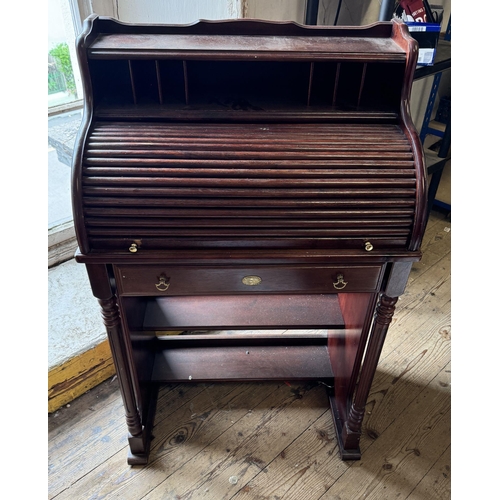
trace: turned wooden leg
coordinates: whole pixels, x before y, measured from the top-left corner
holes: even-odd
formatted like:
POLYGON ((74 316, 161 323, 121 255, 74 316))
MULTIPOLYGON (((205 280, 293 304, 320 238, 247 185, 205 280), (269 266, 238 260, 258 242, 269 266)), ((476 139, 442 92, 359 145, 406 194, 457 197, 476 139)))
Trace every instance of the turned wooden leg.
POLYGON ((120 313, 107 266, 103 264, 86 264, 87 271, 93 294, 97 298, 101 308, 101 313, 108 337, 124 406, 126 421, 129 433, 129 452, 128 463, 132 465, 142 465, 147 463, 150 445, 151 433, 154 411, 153 405, 156 401, 149 401, 148 406, 150 410, 147 414, 146 423, 142 422, 140 409, 142 404, 138 388, 138 384, 135 366, 132 357, 132 350, 130 338, 123 330, 120 313))
POLYGON ((115 297, 106 300, 98 299, 101 309, 102 317, 107 330, 109 341, 117 369, 117 374, 124 404, 127 425, 131 435, 136 436, 142 432, 142 427, 138 410, 136 405, 132 382, 129 376, 125 372, 124 368, 127 364, 125 360, 124 351, 122 344, 122 340, 120 319, 115 297))
POLYGON ((347 419, 343 427, 340 439, 340 451, 343 459, 352 460, 361 458, 361 454, 359 448, 359 443, 361 435, 361 427, 365 412, 366 403, 384 343, 385 338, 395 310, 395 307, 398 297, 389 297, 385 295, 381 295, 380 300, 377 306, 372 331, 370 336, 353 401, 350 407, 347 419))
POLYGON ((129 440, 130 454, 128 460, 130 464, 142 464, 147 463, 147 456, 149 445, 149 440, 145 438, 145 435, 138 409, 138 404, 134 390, 132 369, 127 354, 126 340, 122 332, 119 311, 115 297, 107 299, 98 299, 101 309, 103 319, 107 332, 113 357, 117 371, 117 376, 119 383, 125 410, 125 416, 129 434, 129 440))

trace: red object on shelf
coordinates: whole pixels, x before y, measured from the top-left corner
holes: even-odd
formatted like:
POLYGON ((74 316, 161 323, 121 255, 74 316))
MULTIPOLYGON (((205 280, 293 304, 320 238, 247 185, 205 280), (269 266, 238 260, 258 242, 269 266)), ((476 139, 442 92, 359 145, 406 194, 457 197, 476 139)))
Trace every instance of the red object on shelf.
POLYGON ((426 14, 426 10, 424 4, 422 0, 400 0, 400 5, 408 15, 411 15, 415 22, 421 22, 425 23, 428 22, 426 14))

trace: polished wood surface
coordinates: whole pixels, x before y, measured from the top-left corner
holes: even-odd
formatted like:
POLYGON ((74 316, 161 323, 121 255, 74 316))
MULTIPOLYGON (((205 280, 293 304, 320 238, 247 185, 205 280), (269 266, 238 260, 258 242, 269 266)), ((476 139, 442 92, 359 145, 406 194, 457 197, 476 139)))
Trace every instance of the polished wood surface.
POLYGON ((342 314, 338 305, 338 299, 336 294, 283 295, 279 294, 268 295, 259 293, 254 295, 249 294, 224 296, 211 294, 206 296, 176 296, 157 298, 148 301, 143 324, 143 329, 182 329, 186 330, 209 329, 244 329, 253 328, 257 329, 282 327, 287 328, 317 328, 325 324, 335 328, 342 328, 344 324, 342 314))
POLYGON ((366 340, 370 327, 371 316, 365 311, 372 311, 377 297, 375 293, 339 293, 339 304, 345 324, 345 330, 341 336, 332 331, 329 332, 328 341, 328 349, 333 371, 335 375, 334 382, 334 391, 337 396, 336 407, 340 421, 344 422, 347 417, 347 407, 350 396, 354 391, 361 364, 363 353, 362 346, 366 345, 366 340))
POLYGON ((327 352, 326 345, 317 345, 298 346, 294 345, 280 346, 246 346, 244 344, 237 347, 214 347, 174 348, 162 350, 157 354, 151 379, 156 382, 175 382, 200 381, 223 382, 229 379, 236 381, 291 380, 331 380, 334 376, 327 352))
POLYGON ((310 292, 329 293, 338 291, 345 292, 369 292, 377 290, 382 279, 383 265, 361 266, 350 265, 340 266, 307 266, 303 265, 289 266, 271 266, 254 265, 245 267, 219 266, 144 265, 120 265, 115 267, 115 274, 119 291, 122 296, 140 296, 201 295, 209 293, 229 294, 284 293, 302 293, 306 287, 310 292))
POLYGON ((367 399, 396 302, 403 291, 412 263, 421 259, 420 246, 426 221, 426 182, 421 147, 409 113, 409 96, 418 50, 405 25, 397 21, 360 28, 311 28, 295 24, 254 21, 199 22, 189 26, 129 25, 91 15, 77 43, 85 91, 85 109, 73 161, 73 208, 79 250, 76 259, 86 265, 94 294, 99 301, 117 370, 129 435, 129 465, 148 463, 159 383, 186 381, 297 380, 321 381, 327 388, 342 459, 359 459, 362 422, 366 412, 367 399), (322 329, 328 334, 267 335, 251 333, 256 329, 322 329), (250 332, 226 338, 197 337, 192 330, 230 329, 250 332), (184 329, 189 335, 173 339, 161 332, 184 329))
MULTIPOLYGON (((420 206, 425 203, 422 158, 417 136, 408 114, 409 96, 416 58, 416 45, 403 26, 382 23, 366 28, 308 28, 289 23, 275 24, 276 33, 304 34, 309 43, 292 52, 293 60, 282 63, 276 53, 270 61, 221 61, 217 51, 207 42, 205 54, 196 61, 177 60, 167 47, 156 51, 162 60, 152 57, 143 46, 143 37, 156 40, 162 33, 189 38, 188 34, 216 32, 218 43, 226 43, 230 50, 235 30, 242 29, 241 34, 259 40, 257 33, 265 33, 273 26, 266 22, 202 23, 189 27, 161 27, 129 26, 93 16, 87 20, 78 45, 84 83, 86 107, 79 145, 88 140, 87 151, 78 146, 74 159, 74 210, 80 249, 85 255, 93 248, 127 249, 125 240, 99 238, 99 231, 110 230, 120 217, 131 217, 113 210, 129 208, 136 214, 138 207, 171 211, 180 205, 200 210, 219 208, 265 208, 270 217, 274 208, 286 208, 275 221, 275 231, 282 221, 294 222, 291 201, 300 209, 332 209, 368 206, 412 209, 416 215, 408 249, 416 251, 425 218, 420 206), (343 186, 333 179, 326 179, 338 192, 313 189, 272 188, 273 171, 267 172, 266 189, 255 179, 248 180, 249 186, 231 190, 227 182, 241 182, 248 179, 248 172, 232 170, 238 166, 247 169, 278 167, 277 182, 286 183, 284 168, 324 168, 337 158, 340 170, 349 168, 354 177, 344 171, 343 186), (155 183, 154 191, 145 187, 140 196, 127 189, 126 169, 121 176, 125 185, 120 186, 109 170, 98 170, 114 165, 134 168, 131 181, 155 183), (262 152, 243 144, 249 151, 220 151, 220 140, 250 138, 257 133, 256 138, 270 137, 262 152), (310 45, 326 34, 332 42, 323 62, 310 62, 310 45), (90 53, 97 42, 101 48, 100 31, 115 40, 104 59, 94 60, 90 53), (333 147, 321 146, 314 152, 301 151, 311 135, 333 140, 333 147), (116 40, 134 45, 134 58, 121 60, 116 40), (356 48, 361 34, 364 45, 374 44, 379 62, 367 59, 367 52, 356 48), (276 150, 280 132, 282 137, 299 145, 298 151, 282 148, 283 157, 276 150), (350 140, 369 141, 365 148, 344 150, 337 143, 350 140), (184 149, 160 149, 172 139, 171 134, 185 139, 184 149), (399 169, 392 187, 387 171, 377 183, 374 174, 384 168, 399 169), (179 180, 179 170, 197 166, 206 168, 203 172, 179 180), (391 143, 391 134, 400 138, 403 150, 386 150, 380 146, 391 143), (183 129, 179 122, 170 127, 161 121, 189 122, 183 129), (106 227, 104 219, 95 220, 96 209, 100 216, 111 216, 106 227), (364 177, 365 192, 358 184, 367 169, 372 172, 364 177), (115 144, 128 136, 132 146, 115 144), (399 62, 390 58, 398 46, 399 62), (214 167, 226 167, 226 172, 210 171, 214 167), (202 149, 197 141, 208 134, 202 149), (101 187, 99 173, 108 176, 101 187), (147 153, 140 154, 141 137, 147 153), (210 197, 224 197, 225 205, 210 197), (146 178, 141 179, 138 168, 142 167, 146 178), (405 164, 410 178, 403 179, 405 164), (222 122, 245 122, 241 126, 222 122), (353 167, 362 168, 353 174, 353 167)), ((273 239, 265 239, 259 248, 317 248, 320 241, 330 245, 316 230, 315 244, 308 238, 306 225, 299 236, 289 229, 291 238, 278 243, 273 239)), ((129 239, 143 241, 150 248, 192 248, 193 241, 184 244, 185 235, 167 240, 139 234, 134 236, 132 231, 129 239)), ((243 242, 221 232, 218 248, 252 245, 255 236, 248 227, 243 242)), ((408 221, 401 220, 392 237, 379 242, 384 247, 404 246, 408 221)), ((201 235, 194 232, 199 248, 203 248, 201 235)), ((333 215, 325 221, 335 224, 338 219, 333 215)), ((295 182, 312 182, 300 178, 301 170, 295 182)), ((340 248, 344 248, 341 241, 332 240, 340 248)))
POLYGON ((378 248, 405 248, 412 228, 415 205, 415 177, 413 152, 398 126, 362 125, 250 125, 138 124, 111 125, 97 123, 88 141, 83 178, 83 203, 89 242, 95 250, 128 248, 130 241, 137 241, 140 249, 187 248, 329 248, 362 248, 364 241, 369 240, 378 248))

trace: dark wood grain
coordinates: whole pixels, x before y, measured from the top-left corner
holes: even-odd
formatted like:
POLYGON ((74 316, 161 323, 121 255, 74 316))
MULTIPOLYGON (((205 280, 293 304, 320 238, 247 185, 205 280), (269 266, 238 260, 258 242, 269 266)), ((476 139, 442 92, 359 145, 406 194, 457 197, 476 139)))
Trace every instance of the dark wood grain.
MULTIPOLYGON (((275 221, 272 230, 275 246, 288 247, 287 236, 306 237, 311 233, 310 220, 292 218, 298 205, 323 203, 354 207, 364 203, 373 207, 374 212, 365 211, 366 218, 330 218, 324 222, 325 231, 313 230, 317 237, 345 237, 358 235, 370 240, 382 234, 399 236, 402 245, 411 232, 412 219, 386 219, 376 206, 405 203, 411 205, 415 187, 415 173, 411 168, 413 156, 408 143, 397 128, 362 125, 319 127, 308 125, 247 127, 243 125, 205 127, 172 126, 167 124, 134 124, 122 125, 98 123, 88 143, 83 182, 84 203, 95 216, 87 218, 87 231, 94 245, 109 245, 111 241, 100 237, 125 236, 134 232, 133 239, 140 239, 143 245, 152 245, 151 237, 162 238, 169 234, 178 242, 184 248, 178 237, 197 238, 197 247, 202 246, 204 236, 226 238, 226 245, 248 245, 247 238, 253 238, 252 247, 266 245, 270 235, 269 222, 258 222, 272 215, 272 207, 290 205, 291 211, 275 221), (212 207, 233 206, 226 222, 213 218, 210 210, 198 211, 196 219, 173 219, 180 202, 187 212, 201 205, 206 209, 212 207), (141 203, 141 214, 147 214, 150 208, 161 204, 164 215, 160 218, 135 220, 124 218, 123 205, 141 203), (239 218, 237 228, 229 229, 237 206, 270 207, 267 212, 260 207, 258 218, 246 222, 239 218), (246 144, 247 134, 260 135, 260 139, 246 144), (182 231, 173 227, 183 225, 182 231), (122 210, 116 217, 114 210, 122 210), (236 244, 234 237, 242 238, 236 244)), ((337 247, 346 247, 346 241, 337 243, 337 247)))
POLYGON ((156 382, 193 382, 214 381, 223 382, 229 380, 235 381, 296 380, 327 380, 330 384, 334 376, 327 352, 326 345, 320 346, 259 346, 243 344, 237 347, 202 347, 166 349, 158 352, 153 369, 152 380, 156 382))
POLYGON ((420 259, 420 246, 426 220, 425 198, 426 178, 421 146, 408 111, 417 48, 405 25, 397 21, 361 27, 324 27, 251 20, 203 21, 186 26, 132 25, 93 15, 85 21, 77 46, 85 93, 84 116, 75 149, 72 178, 74 218, 79 247, 75 260, 86 264, 93 292, 100 302, 121 389, 129 433, 130 465, 147 463, 158 383, 241 380, 322 380, 327 386, 342 459, 359 459, 361 430, 368 394, 397 298, 403 293, 412 263, 420 259), (322 328, 330 331, 327 336, 309 333, 278 335, 272 329, 322 328), (192 330, 230 329, 240 332, 226 335, 196 334, 192 330), (163 334, 173 329, 190 333, 173 337, 163 334), (270 334, 252 333, 255 329, 270 330, 270 334))
POLYGON ((339 293, 339 304, 345 324, 345 329, 337 333, 332 332, 328 339, 328 348, 333 370, 335 374, 334 387, 334 399, 338 417, 342 423, 346 421, 348 408, 353 396, 365 347, 376 298, 376 294, 364 293, 339 293))
POLYGON ((120 34, 99 35, 89 48, 90 57, 109 57, 115 54, 125 57, 139 57, 150 58, 155 51, 160 57, 185 58, 195 59, 209 47, 217 60, 234 56, 241 58, 259 58, 270 52, 277 59, 286 57, 288 52, 295 59, 306 56, 309 60, 319 54, 320 58, 323 54, 334 54, 338 57, 352 59, 351 53, 357 53, 359 58, 377 58, 383 60, 400 60, 405 58, 405 52, 391 38, 358 37, 339 37, 332 48, 331 36, 317 36, 313 38, 308 36, 291 36, 271 37, 254 35, 249 46, 248 39, 240 36, 227 35, 223 37, 211 35, 157 34, 147 35, 141 34, 125 37, 120 34))
POLYGON ((342 452, 351 459, 357 459, 362 458, 359 449, 359 443, 361 435, 361 427, 365 412, 367 399, 385 339, 395 308, 398 298, 381 295, 380 300, 377 306, 373 324, 358 382, 355 395, 349 409, 347 418, 342 428, 342 438, 343 448, 342 452))
POLYGON ((336 295, 269 295, 258 294, 254 295, 212 295, 196 297, 191 296, 181 297, 157 297, 148 301, 143 328, 151 330, 173 329, 192 330, 244 329, 253 328, 258 329, 282 327, 303 328, 317 328, 323 325, 329 325, 333 328, 343 328, 344 324, 336 295))
POLYGON ((218 266, 151 266, 143 265, 116 266, 114 274, 120 296, 166 296, 203 295, 212 293, 227 294, 252 295, 264 293, 301 293, 306 289, 311 292, 323 294, 335 293, 338 291, 333 284, 341 273, 344 280, 342 291, 357 292, 376 291, 380 283, 382 266, 300 266, 258 266, 240 267, 218 266), (162 292, 156 286, 162 275, 168 278, 169 287, 162 292), (246 285, 243 280, 247 276, 257 276, 261 279, 257 285, 246 285))

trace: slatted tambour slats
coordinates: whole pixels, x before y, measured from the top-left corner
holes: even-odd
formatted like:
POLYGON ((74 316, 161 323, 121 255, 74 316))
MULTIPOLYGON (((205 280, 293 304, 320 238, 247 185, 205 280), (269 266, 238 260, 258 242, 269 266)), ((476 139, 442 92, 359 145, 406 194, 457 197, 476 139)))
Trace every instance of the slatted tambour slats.
POLYGON ((397 125, 313 124, 241 124, 119 123, 97 122, 89 135, 84 155, 83 182, 84 215, 90 243, 94 249, 127 249, 131 242, 138 242, 143 249, 224 247, 283 248, 361 248, 364 241, 370 241, 380 248, 405 248, 413 223, 415 196, 415 176, 412 150, 406 138, 397 125))

